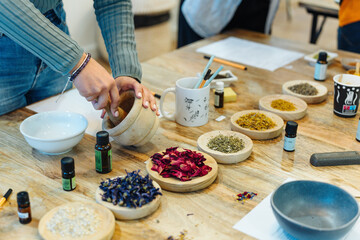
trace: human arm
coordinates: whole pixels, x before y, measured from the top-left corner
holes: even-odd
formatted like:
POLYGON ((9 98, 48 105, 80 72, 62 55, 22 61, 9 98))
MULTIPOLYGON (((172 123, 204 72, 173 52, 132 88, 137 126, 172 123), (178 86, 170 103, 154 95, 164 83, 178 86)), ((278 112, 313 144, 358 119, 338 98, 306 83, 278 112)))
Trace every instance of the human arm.
MULTIPOLYGON (((80 46, 64 32, 43 15, 43 13, 58 6, 51 2, 43 3, 38 6, 34 6, 34 4, 27 0, 0 0, 0 31, 21 46, 45 62, 49 67, 63 75, 71 74, 83 61, 86 55, 80 46)), ((110 96, 112 105, 111 106, 114 115, 117 115, 116 111, 119 98, 117 87, 114 80, 103 67, 100 66, 95 60, 91 59, 87 66, 76 79, 74 83, 80 94, 88 99, 100 99, 94 106, 95 109, 101 109, 100 107, 107 104, 107 97, 110 96)), ((58 25, 64 24, 60 22, 58 25)))
POLYGON ((65 75, 79 62, 83 53, 83 49, 65 33, 48 20, 34 5, 34 4, 27 0, 0 0, 0 31, 17 43, 36 56, 41 59, 52 69, 65 75))
POLYGON ((133 15, 131 9, 131 0, 95 0, 94 3, 95 12, 105 43, 109 56, 109 60, 113 76, 120 91, 131 89, 134 89, 138 98, 143 97, 143 105, 146 109, 149 105, 153 111, 157 110, 155 98, 154 98, 149 90, 140 84, 141 76, 141 67, 137 56, 135 39, 134 34, 134 30, 133 15))

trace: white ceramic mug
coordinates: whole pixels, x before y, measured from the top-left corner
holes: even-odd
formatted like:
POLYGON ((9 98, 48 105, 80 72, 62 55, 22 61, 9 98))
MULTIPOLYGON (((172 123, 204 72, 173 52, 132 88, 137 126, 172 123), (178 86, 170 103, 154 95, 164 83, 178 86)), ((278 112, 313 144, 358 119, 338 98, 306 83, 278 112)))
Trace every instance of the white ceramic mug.
POLYGON ((193 89, 199 79, 195 77, 186 77, 188 78, 183 78, 176 81, 176 87, 166 89, 162 94, 160 101, 160 112, 166 119, 174 121, 184 126, 188 126, 193 127, 201 126, 207 123, 208 121, 209 103, 210 85, 203 88, 197 89, 193 89), (176 96, 175 101, 175 112, 171 114, 165 112, 163 108, 163 104, 165 97, 169 92, 173 92, 176 96))

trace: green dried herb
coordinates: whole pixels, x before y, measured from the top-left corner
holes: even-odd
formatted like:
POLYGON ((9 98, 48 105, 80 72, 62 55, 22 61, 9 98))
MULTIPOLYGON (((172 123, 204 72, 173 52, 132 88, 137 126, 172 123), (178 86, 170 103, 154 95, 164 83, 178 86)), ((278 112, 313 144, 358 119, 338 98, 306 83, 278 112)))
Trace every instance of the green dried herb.
POLYGON ((210 149, 221 152, 226 153, 233 153, 237 152, 241 150, 245 147, 244 141, 243 140, 233 136, 225 136, 221 134, 217 136, 212 138, 211 138, 207 145, 210 149))
POLYGON ((299 94, 309 96, 313 96, 318 94, 318 90, 313 86, 307 83, 303 83, 301 84, 297 84, 289 87, 288 89, 293 92, 299 94))

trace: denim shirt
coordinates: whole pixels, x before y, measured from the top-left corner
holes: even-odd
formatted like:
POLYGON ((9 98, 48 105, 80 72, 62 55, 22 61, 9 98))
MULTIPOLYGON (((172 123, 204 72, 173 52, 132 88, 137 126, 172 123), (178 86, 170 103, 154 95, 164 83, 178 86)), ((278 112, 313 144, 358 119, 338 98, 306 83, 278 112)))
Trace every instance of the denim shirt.
MULTIPOLYGON (((52 9, 58 16, 60 22, 65 25, 65 14, 60 14, 63 13, 62 0, 0 0, 0 31, 0 35, 4 34, 9 38, 45 62, 51 69, 64 75, 68 74, 71 69, 79 62, 84 51, 69 35, 61 30, 47 19, 44 14, 52 9)), ((134 33, 133 15, 131 8, 131 0, 94 0, 94 7, 97 20, 102 32, 109 56, 110 65, 114 77, 123 76, 129 76, 139 80, 141 79, 141 67, 137 57, 136 47, 134 33)), ((7 49, 0 47, 0 54, 7 49)))
POLYGON ((200 36, 204 38, 212 36, 218 34, 230 21, 234 15, 238 7, 242 0, 185 0, 182 6, 181 10, 187 22, 196 33, 200 36))

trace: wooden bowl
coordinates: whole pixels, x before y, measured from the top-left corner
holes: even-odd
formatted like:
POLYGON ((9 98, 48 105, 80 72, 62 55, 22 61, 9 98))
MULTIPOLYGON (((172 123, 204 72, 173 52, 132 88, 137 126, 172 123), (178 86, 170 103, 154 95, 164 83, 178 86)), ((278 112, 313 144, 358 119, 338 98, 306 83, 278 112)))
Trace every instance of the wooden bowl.
POLYGON ((293 80, 295 81, 290 81, 283 84, 282 89, 284 94, 291 95, 299 98, 310 104, 319 103, 327 99, 327 97, 328 89, 323 85, 314 81, 304 80, 293 80), (289 91, 289 87, 300 84, 304 84, 302 83, 307 83, 311 85, 316 88, 318 92, 316 95, 310 96, 303 95, 295 93, 290 90, 289 91))
POLYGON ((91 202, 71 202, 59 206, 54 208, 45 214, 41 219, 39 223, 38 228, 40 234, 43 239, 50 240, 66 239, 77 240, 111 240, 115 230, 115 220, 114 216, 111 211, 104 207, 98 204, 91 202), (58 234, 54 234, 47 228, 47 224, 58 210, 59 208, 63 207, 67 207, 78 208, 83 206, 86 207, 91 208, 97 213, 101 220, 101 222, 97 229, 95 233, 91 235, 86 235, 80 238, 74 237, 64 237, 58 234))
POLYGON ((285 120, 290 121, 298 120, 302 118, 306 115, 307 107, 307 105, 305 101, 296 97, 288 95, 269 95, 264 97, 259 100, 259 109, 269 111, 276 114, 285 120), (277 109, 275 109, 271 107, 271 103, 273 100, 277 100, 278 99, 282 99, 289 102, 293 103, 296 108, 296 110, 292 111, 281 111, 277 109))
MULTIPOLYGON (((147 216, 151 214, 157 210, 160 204, 161 195, 157 195, 155 199, 139 208, 130 208, 126 207, 116 206, 111 203, 103 201, 100 195, 104 192, 99 188, 96 189, 95 196, 96 202, 102 205, 112 211, 115 216, 116 219, 121 220, 130 220, 139 219, 147 216)), ((153 184, 155 188, 159 188, 161 193, 161 188, 157 182, 153 181, 153 184)))
MULTIPOLYGON (((158 183, 163 189, 174 192, 190 192, 199 190, 203 189, 207 187, 213 183, 217 176, 218 171, 218 167, 216 162, 214 158, 207 154, 199 151, 195 151, 202 154, 203 154, 206 160, 204 163, 213 169, 206 175, 201 177, 196 177, 189 181, 181 181, 175 178, 164 178, 156 171, 151 170, 153 164, 151 158, 147 160, 146 165, 146 169, 150 177, 158 183)), ((180 151, 185 150, 180 148, 178 150, 180 151)))
POLYGON ((142 99, 136 98, 133 89, 125 92, 120 95, 120 102, 119 107, 124 110, 127 114, 126 116, 118 125, 114 126, 110 120, 107 114, 105 114, 102 125, 103 130, 107 131, 114 141, 121 145, 128 146, 139 146, 143 145, 148 142, 152 138, 156 131, 159 125, 159 120, 155 112, 153 112, 150 108, 146 108, 142 107, 142 99))
POLYGON ((271 139, 279 136, 282 132, 283 127, 284 123, 283 119, 277 115, 267 111, 255 110, 246 110, 235 113, 231 116, 230 122, 231 130, 236 131, 242 133, 246 135, 252 139, 261 140, 271 139), (249 113, 260 113, 264 114, 268 117, 273 120, 276 125, 275 127, 267 130, 262 131, 258 130, 253 130, 246 128, 240 127, 236 122, 236 120, 240 118, 242 116, 247 114, 249 113))
POLYGON ((237 163, 243 161, 249 157, 252 151, 253 143, 251 139, 245 135, 238 132, 227 130, 218 130, 214 131, 208 132, 202 135, 198 138, 197 143, 198 149, 208 154, 214 158, 219 163, 226 164, 230 164, 237 163), (225 153, 211 149, 207 145, 210 139, 221 134, 227 136, 233 136, 243 140, 245 148, 235 153, 225 153))

